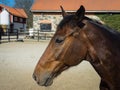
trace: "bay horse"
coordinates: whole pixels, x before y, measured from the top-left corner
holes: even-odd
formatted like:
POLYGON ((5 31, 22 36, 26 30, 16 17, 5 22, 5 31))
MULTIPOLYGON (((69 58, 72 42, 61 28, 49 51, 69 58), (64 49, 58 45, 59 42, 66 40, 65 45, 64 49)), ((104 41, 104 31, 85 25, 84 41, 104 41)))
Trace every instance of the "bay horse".
POLYGON ((65 11, 61 5, 62 14, 63 18, 57 27, 56 33, 54 35, 45 51, 39 61, 34 71, 33 76, 33 77, 37 83, 41 86, 49 86, 53 83, 53 79, 59 75, 60 75, 60 73, 69 68, 77 65, 84 60, 88 61, 94 68, 101 78, 100 86, 100 90, 120 90, 120 33, 109 28, 104 25, 93 20, 85 16, 85 10, 84 6, 81 5, 79 9, 75 12, 75 14, 68 15, 65 11))

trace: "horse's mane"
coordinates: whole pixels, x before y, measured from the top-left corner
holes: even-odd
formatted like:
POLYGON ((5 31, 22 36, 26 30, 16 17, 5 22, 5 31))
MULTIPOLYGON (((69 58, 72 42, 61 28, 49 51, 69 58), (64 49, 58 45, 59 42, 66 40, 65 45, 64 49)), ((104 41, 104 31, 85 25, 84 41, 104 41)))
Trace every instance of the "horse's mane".
MULTIPOLYGON (((86 17, 83 19, 85 19, 91 22, 97 26, 98 27, 104 30, 101 31, 105 32, 105 34, 111 38, 111 40, 114 40, 118 42, 119 44, 120 42, 120 32, 119 32, 116 30, 115 30, 108 26, 104 24, 103 24, 97 20, 86 17)), ((111 42, 112 42, 113 41, 111 41, 111 42)))
POLYGON ((98 24, 103 26, 103 27, 107 29, 105 30, 108 30, 112 33, 118 34, 120 37, 120 32, 119 32, 116 30, 115 30, 107 25, 106 25, 95 19, 90 18, 86 17, 84 18, 87 20, 89 20, 94 22, 98 24))
MULTIPOLYGON (((85 16, 83 19, 87 20, 91 22, 97 26, 102 29, 104 29, 103 32, 105 32, 106 36, 107 35, 114 40, 114 39, 120 42, 120 33, 118 31, 111 28, 107 26, 99 21, 95 19, 91 19, 91 18, 85 16)), ((73 20, 74 15, 69 15, 65 17, 64 18, 61 22, 60 22, 58 26, 61 28, 66 24, 71 21, 72 18, 73 20)), ((74 24, 73 22, 72 24, 74 24)))
POLYGON ((95 22, 96 23, 103 25, 103 23, 102 23, 96 19, 90 18, 86 16, 85 15, 84 19, 95 22))

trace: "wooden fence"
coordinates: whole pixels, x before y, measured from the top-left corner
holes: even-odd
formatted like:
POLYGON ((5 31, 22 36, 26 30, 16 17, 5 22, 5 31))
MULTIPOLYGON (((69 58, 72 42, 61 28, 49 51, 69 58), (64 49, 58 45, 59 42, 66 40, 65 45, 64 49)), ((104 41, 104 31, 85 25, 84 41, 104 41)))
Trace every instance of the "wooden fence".
POLYGON ((55 32, 41 32, 40 30, 36 30, 35 32, 34 30, 34 38, 37 38, 37 41, 44 40, 48 40, 52 38, 55 32))
POLYGON ((6 29, 6 31, 4 33, 3 31, 0 27, 0 44, 2 41, 6 41, 10 42, 12 40, 10 39, 15 39, 16 41, 19 40, 19 33, 18 29, 14 29, 15 32, 11 32, 11 30, 10 29, 6 29))
POLYGON ((20 32, 20 30, 16 29, 13 30, 16 32, 10 32, 10 29, 7 29, 7 30, 4 34, 0 28, 0 43, 2 43, 2 41, 6 41, 9 42, 14 39, 14 40, 19 41, 21 40, 22 42, 22 39, 20 39, 21 34, 22 36, 27 37, 25 38, 29 40, 30 39, 38 41, 43 40, 47 40, 51 39, 55 32, 42 32, 39 30, 34 30, 34 31, 31 35, 29 31, 24 32, 20 32))

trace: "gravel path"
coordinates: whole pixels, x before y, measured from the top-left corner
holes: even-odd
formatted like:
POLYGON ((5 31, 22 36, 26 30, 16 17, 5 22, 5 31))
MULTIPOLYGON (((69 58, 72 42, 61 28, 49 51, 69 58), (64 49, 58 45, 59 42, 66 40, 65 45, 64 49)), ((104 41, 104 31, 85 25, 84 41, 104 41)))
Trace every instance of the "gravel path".
POLYGON ((0 90, 99 90, 99 87, 100 79, 96 72, 95 71, 89 63, 85 61, 80 64, 79 65, 68 70, 64 72, 58 77, 55 79, 53 85, 49 87, 44 87, 38 86, 34 80, 32 78, 32 74, 37 63, 40 57, 48 44, 48 42, 12 42, 8 43, 4 43, 0 44, 0 90))

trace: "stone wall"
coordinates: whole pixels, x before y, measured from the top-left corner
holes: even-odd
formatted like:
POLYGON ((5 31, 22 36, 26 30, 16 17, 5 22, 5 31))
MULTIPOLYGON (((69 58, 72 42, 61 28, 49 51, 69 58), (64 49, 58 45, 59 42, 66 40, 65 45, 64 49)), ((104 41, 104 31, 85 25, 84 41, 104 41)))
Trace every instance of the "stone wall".
MULTIPOLYGON (((50 14, 40 14, 36 13, 38 14, 33 14, 33 29, 36 30, 40 30, 40 21, 45 20, 47 20, 51 22, 52 26, 52 31, 55 31, 57 26, 63 17, 61 16, 63 15, 57 14, 52 14, 54 13, 50 14)), ((102 22, 99 17, 98 17, 94 15, 87 15, 87 17, 98 20, 98 21, 102 22)))
POLYGON ((40 21, 43 20, 47 20, 51 22, 52 26, 52 31, 55 31, 57 26, 62 18, 62 16, 60 15, 50 15, 44 14, 46 15, 40 14, 34 14, 33 17, 33 28, 36 30, 40 30, 40 21))

